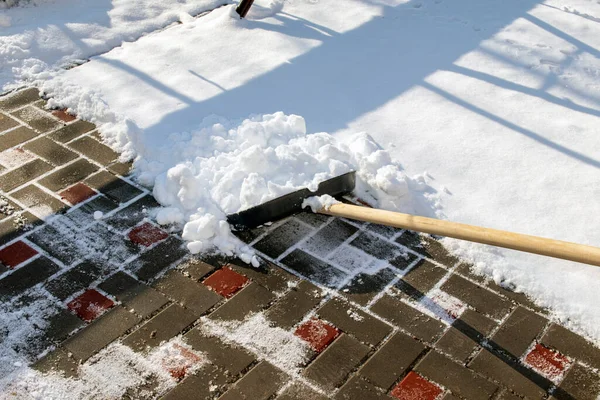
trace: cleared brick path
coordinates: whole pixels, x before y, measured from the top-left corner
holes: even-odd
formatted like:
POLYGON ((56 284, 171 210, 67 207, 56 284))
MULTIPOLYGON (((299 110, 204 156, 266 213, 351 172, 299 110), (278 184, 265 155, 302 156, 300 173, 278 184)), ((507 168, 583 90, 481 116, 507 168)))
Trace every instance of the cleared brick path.
POLYGON ((21 345, 35 369, 78 377, 78 366, 116 340, 142 354, 177 335, 208 359, 199 370, 188 374, 185 369, 171 373, 177 385, 167 393, 131 388, 123 398, 322 399, 596 399, 600 391, 600 350, 583 338, 554 323, 528 299, 470 274, 468 265, 446 253, 437 241, 410 232, 305 213, 254 231, 240 233, 240 238, 253 246, 263 260, 257 270, 231 258, 190 256, 177 232, 169 232, 154 222, 147 211, 157 206, 148 190, 128 178, 130 165, 117 162, 117 154, 100 142, 94 126, 58 110, 47 112, 35 89, 26 89, 0 99, 0 300, 15 310, 42 296, 52 301, 44 333, 21 345), (305 340, 312 352, 298 375, 291 376, 248 349, 202 331, 201 317, 222 321, 240 321, 259 311, 273 324, 305 340), (356 273, 357 269, 387 259, 388 265, 374 274, 356 273), (105 213, 100 220, 93 219, 95 210, 105 213), (55 349, 38 358, 51 345, 55 349))

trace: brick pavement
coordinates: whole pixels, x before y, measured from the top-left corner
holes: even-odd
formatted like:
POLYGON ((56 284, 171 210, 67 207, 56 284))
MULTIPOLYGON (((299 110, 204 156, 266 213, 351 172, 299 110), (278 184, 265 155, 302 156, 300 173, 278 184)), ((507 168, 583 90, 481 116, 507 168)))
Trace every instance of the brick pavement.
POLYGON ((165 389, 148 382, 123 392, 123 398, 322 399, 596 399, 600 392, 600 349, 567 329, 550 321, 546 313, 525 297, 470 274, 469 266, 447 253, 435 239, 400 230, 305 213, 238 235, 262 256, 259 270, 235 260, 214 255, 189 256, 177 231, 156 225, 151 212, 157 205, 148 191, 129 176, 130 164, 118 162, 118 155, 100 142, 94 126, 60 110, 46 110, 35 89, 25 89, 0 99, 0 295, 4 311, 17 312, 41 301, 48 305, 41 316, 23 314, 26 319, 42 318, 36 333, 10 344, 38 371, 78 378, 98 352, 117 342, 144 357, 178 337, 190 348, 172 344, 185 363, 168 371, 173 382, 165 389), (264 345, 209 329, 215 326, 232 330, 249 325, 251 315, 264 315, 268 330, 288 339, 280 343, 283 348, 297 342, 304 353, 292 367, 264 345), (93 218, 96 211, 104 213, 100 219, 93 218), (377 272, 364 273, 366 266, 377 272))

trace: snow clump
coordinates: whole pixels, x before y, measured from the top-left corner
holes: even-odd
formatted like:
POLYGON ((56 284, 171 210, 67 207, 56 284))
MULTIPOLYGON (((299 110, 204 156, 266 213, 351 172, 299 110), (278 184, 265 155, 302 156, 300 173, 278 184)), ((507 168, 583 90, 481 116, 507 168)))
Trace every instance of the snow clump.
POLYGON ((233 235, 225 216, 257 205, 304 187, 315 192, 320 182, 354 170, 357 174, 357 195, 380 207, 390 209, 413 209, 415 200, 414 192, 423 192, 426 186, 422 177, 410 178, 402 171, 402 167, 366 133, 358 133, 349 141, 342 143, 328 133, 307 134, 306 123, 302 117, 279 112, 244 119, 241 123, 216 117, 207 117, 196 131, 171 134, 167 146, 161 148, 161 154, 140 154, 134 164, 140 183, 153 187, 153 195, 164 208, 158 212, 157 219, 160 224, 184 223, 182 238, 188 241, 188 248, 193 254, 215 249, 227 255, 236 255, 246 262, 259 265, 252 249, 233 235))

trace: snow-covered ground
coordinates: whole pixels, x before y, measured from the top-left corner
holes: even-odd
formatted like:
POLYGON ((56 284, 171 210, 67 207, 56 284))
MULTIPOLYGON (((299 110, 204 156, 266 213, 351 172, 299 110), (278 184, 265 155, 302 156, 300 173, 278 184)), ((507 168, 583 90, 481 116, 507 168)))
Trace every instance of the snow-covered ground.
MULTIPOLYGON (((198 183, 208 181, 209 203, 224 213, 241 206, 241 184, 254 185, 252 203, 299 184, 349 168, 362 168, 368 178, 363 189, 374 188, 384 206, 463 222, 600 246, 600 142, 597 135, 600 130, 600 4, 587 0, 507 0, 450 2, 446 0, 350 0, 343 2, 303 0, 270 3, 258 1, 246 21, 237 19, 228 5, 200 19, 182 19, 183 24, 122 45, 84 65, 53 77, 25 67, 18 76, 34 79, 61 104, 100 124, 107 143, 129 155, 138 155, 137 172, 143 182, 156 184, 158 198, 171 208, 164 219, 192 222, 213 213, 206 209, 195 211, 198 183), (244 179, 242 154, 245 133, 255 141, 254 157, 265 157, 258 179, 244 179), (308 134, 324 131, 330 154, 305 146, 290 159, 281 152, 313 140, 291 114, 303 116, 308 134), (215 189, 229 167, 233 198, 219 197, 224 191, 215 189), (357 133, 365 131, 373 138, 364 137, 362 154, 352 150, 357 133), (280 177, 269 185, 277 167, 290 172, 289 182, 280 177), (201 175, 206 162, 221 169, 223 174, 201 175), (302 177, 301 157, 306 157, 309 173, 302 177), (278 125, 267 127, 277 110, 278 125), (260 114, 251 121, 241 122, 251 114, 260 114), (334 159, 339 170, 325 160, 334 159)), ((555 318, 600 342, 600 270, 594 267, 449 240, 446 245, 476 263, 476 270, 535 298, 539 304, 553 308, 555 318)), ((228 227, 217 224, 210 234, 228 227)))
POLYGON ((0 91, 19 86, 24 73, 37 72, 78 64, 91 56, 101 54, 127 41, 134 41, 143 35, 176 22, 190 20, 192 16, 227 2, 226 0, 42 0, 11 0, 7 2, 0 2, 0 91), (5 8, 9 3, 19 5, 15 7, 5 8))

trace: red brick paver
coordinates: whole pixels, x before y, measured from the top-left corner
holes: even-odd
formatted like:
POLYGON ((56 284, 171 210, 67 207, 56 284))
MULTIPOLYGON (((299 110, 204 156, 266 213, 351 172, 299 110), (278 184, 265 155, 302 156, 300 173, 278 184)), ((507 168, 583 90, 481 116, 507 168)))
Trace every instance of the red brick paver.
POLYGON ((66 200, 73 205, 77 204, 86 200, 92 197, 97 194, 93 189, 82 183, 77 183, 77 184, 65 190, 60 193, 61 198, 66 200))
POLYGON ((0 263, 10 268, 13 268, 34 256, 38 254, 36 250, 32 248, 23 241, 18 241, 8 246, 0 251, 0 263))
POLYGON ((391 395, 396 398, 402 400, 434 400, 441 396, 443 391, 440 387, 424 378, 420 375, 412 371, 392 390, 391 395))
POLYGON ((58 110, 53 110, 52 113, 54 116, 65 122, 70 122, 75 120, 76 118, 77 117, 67 112, 66 109, 60 109, 58 110))
POLYGON ((97 291, 93 289, 89 289, 79 296, 67 304, 67 307, 78 315, 79 317, 87 322, 90 322, 102 314, 106 310, 110 308, 114 305, 113 301, 108 298, 97 291))
POLYGON ((295 332, 295 335, 301 338, 309 343, 310 347, 318 353, 322 352, 340 334, 340 330, 322 320, 314 318, 306 322, 298 327, 295 332))
POLYGON ((229 267, 225 266, 211 275, 202 283, 225 298, 230 298, 241 289, 249 282, 248 278, 236 272, 229 267))
POLYGON ((143 246, 148 247, 155 243, 165 239, 168 237, 168 234, 160 229, 151 224, 147 222, 143 224, 134 228, 127 236, 134 242, 143 246))
POLYGON ((571 363, 567 357, 540 344, 536 344, 534 348, 525 356, 525 362, 533 368, 549 378, 553 380, 561 377, 564 373, 571 363))
POLYGON ((190 350, 178 344, 174 344, 172 350, 162 361, 162 366, 174 379, 179 380, 183 379, 187 374, 189 369, 200 362, 201 362, 201 358, 190 350))

